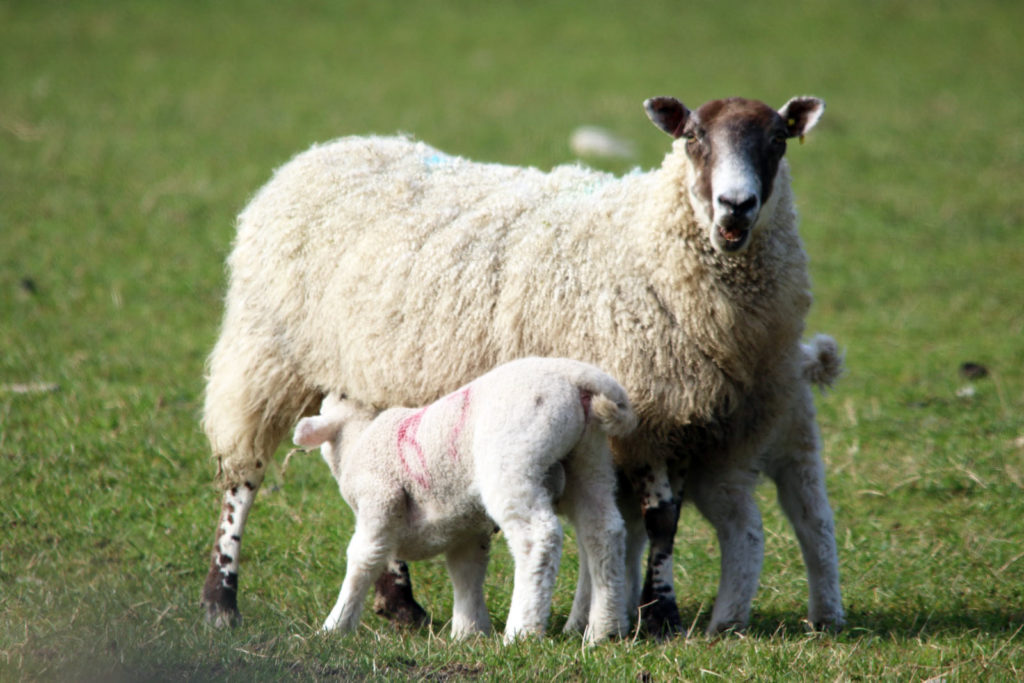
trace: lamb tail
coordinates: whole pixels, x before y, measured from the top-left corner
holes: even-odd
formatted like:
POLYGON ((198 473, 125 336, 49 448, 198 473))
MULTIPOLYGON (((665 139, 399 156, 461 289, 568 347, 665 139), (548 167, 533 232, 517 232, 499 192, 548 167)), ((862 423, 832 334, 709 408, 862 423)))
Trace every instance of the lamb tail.
POLYGON ((625 436, 634 430, 637 425, 637 418, 628 401, 624 400, 617 402, 607 395, 602 393, 595 393, 591 400, 591 408, 592 414, 597 420, 602 430, 611 436, 625 436))
POLYGON ((801 344, 802 350, 802 375, 805 380, 824 390, 832 386, 842 373, 844 359, 836 341, 830 335, 819 334, 812 338, 809 344, 801 344))

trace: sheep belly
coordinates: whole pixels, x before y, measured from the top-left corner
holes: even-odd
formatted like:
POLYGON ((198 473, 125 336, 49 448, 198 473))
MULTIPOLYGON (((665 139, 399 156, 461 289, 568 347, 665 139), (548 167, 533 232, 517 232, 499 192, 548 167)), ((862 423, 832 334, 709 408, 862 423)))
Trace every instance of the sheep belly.
POLYGON ((433 405, 417 410, 398 408, 383 412, 367 429, 353 449, 353 458, 343 458, 340 487, 343 496, 360 518, 371 522, 388 539, 398 559, 417 560, 428 558, 492 532, 495 526, 485 511, 478 488, 474 481, 474 460, 466 450, 462 430, 465 407, 461 394, 455 393, 433 405))
POLYGON ((488 536, 496 530, 495 524, 477 500, 459 500, 460 505, 453 509, 429 500, 426 506, 421 506, 411 500, 408 517, 397 533, 396 558, 409 561, 426 559, 488 536))

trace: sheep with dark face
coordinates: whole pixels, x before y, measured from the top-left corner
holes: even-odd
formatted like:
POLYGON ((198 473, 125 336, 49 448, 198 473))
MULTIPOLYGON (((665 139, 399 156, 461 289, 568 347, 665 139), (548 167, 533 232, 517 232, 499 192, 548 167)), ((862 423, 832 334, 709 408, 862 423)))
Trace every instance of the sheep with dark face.
MULTIPOLYGON (((632 486, 625 494, 629 604, 642 604, 647 627, 659 634, 681 626, 672 582, 672 550, 680 506, 685 494, 716 527, 722 551, 722 579, 709 630, 715 631, 745 624, 759 577, 763 546, 760 516, 751 493, 760 468, 775 481, 783 507, 796 529, 809 573, 809 618, 815 625, 838 626, 843 620, 832 516, 825 489, 813 404, 801 371, 801 337, 811 297, 805 253, 798 235, 785 153, 787 139, 804 136, 817 122, 824 104, 814 97, 795 97, 777 111, 760 102, 737 98, 712 101, 692 112, 672 97, 645 102, 650 120, 676 140, 659 169, 617 177, 573 165, 541 170, 467 161, 405 138, 351 137, 313 148, 281 167, 242 213, 229 265, 230 281, 223 327, 210 359, 203 422, 223 474, 224 506, 203 599, 212 620, 223 624, 236 618, 238 555, 244 524, 272 452, 294 423, 331 391, 377 408, 429 403, 502 362, 528 355, 573 357, 601 366, 625 385, 641 423, 635 433, 613 443, 616 462, 632 486), (641 594, 642 553, 647 540, 651 545, 641 594)), ((417 615, 406 581, 387 573, 380 583, 386 609, 417 615)), ((585 617, 576 609, 568 627, 581 628, 585 617)))

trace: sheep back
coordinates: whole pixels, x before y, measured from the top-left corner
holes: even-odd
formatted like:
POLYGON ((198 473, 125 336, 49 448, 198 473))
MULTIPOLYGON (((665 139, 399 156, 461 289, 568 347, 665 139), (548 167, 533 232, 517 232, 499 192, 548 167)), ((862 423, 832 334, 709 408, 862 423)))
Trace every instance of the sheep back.
MULTIPOLYGON (((726 257, 714 253, 688 201, 689 168, 678 140, 659 170, 616 177, 574 165, 548 171, 466 161, 405 138, 353 137, 314 147, 280 168, 240 215, 237 238, 229 262, 230 283, 222 337, 241 336, 291 379, 278 383, 277 391, 339 392, 372 406, 417 405, 432 401, 504 361, 527 355, 570 357, 593 363, 618 378, 628 391, 644 432, 664 434, 689 425, 713 423, 734 413, 746 401, 768 401, 796 376, 803 317, 810 302, 805 259, 796 231, 785 161, 755 241, 743 255, 726 257)), ((267 404, 290 403, 270 395, 276 387, 266 386, 267 404)))

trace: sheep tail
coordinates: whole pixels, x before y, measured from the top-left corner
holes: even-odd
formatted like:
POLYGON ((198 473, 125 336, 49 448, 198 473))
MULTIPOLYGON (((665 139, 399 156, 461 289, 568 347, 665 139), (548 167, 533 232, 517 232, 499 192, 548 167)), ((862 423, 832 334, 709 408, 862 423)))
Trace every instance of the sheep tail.
POLYGON ((818 334, 807 344, 801 344, 802 355, 801 364, 802 378, 824 390, 832 386, 842 373, 844 359, 836 341, 831 336, 824 334, 818 334))

